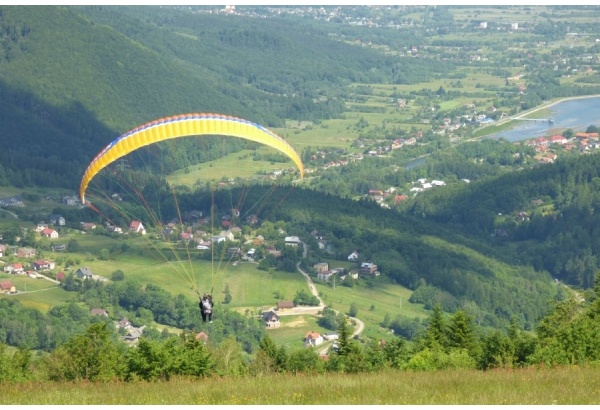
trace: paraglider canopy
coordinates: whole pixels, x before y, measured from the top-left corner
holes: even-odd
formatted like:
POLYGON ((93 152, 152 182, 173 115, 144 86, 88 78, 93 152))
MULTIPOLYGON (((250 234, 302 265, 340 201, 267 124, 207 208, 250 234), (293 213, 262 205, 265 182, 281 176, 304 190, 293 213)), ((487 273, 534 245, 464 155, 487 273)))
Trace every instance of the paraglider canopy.
POLYGON ((81 181, 79 193, 81 200, 85 205, 85 193, 89 183, 101 170, 116 160, 140 148, 160 141, 187 136, 201 136, 218 135, 242 138, 269 146, 278 150, 289 157, 297 166, 302 179, 304 172, 304 168, 299 156, 296 152, 284 139, 260 125, 235 117, 220 114, 200 113, 191 113, 158 119, 142 125, 127 132, 109 144, 95 156, 85 171, 81 181))

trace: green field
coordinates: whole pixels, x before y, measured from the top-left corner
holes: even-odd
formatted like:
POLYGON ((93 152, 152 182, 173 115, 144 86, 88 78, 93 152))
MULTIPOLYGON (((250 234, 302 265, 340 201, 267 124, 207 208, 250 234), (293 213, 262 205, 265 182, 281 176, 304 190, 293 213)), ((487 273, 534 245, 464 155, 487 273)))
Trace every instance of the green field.
MULTIPOLYGON (((284 163, 261 161, 256 161, 252 159, 252 155, 253 151, 248 150, 244 150, 239 152, 229 154, 221 158, 217 159, 197 165, 188 167, 187 170, 179 170, 166 177, 168 182, 175 185, 183 185, 192 186, 198 182, 202 184, 208 181, 221 181, 222 179, 243 178, 254 177, 271 173, 276 170, 279 170, 296 167, 291 161, 284 163)), ((264 154, 276 152, 267 148, 260 148, 259 152, 264 154)))
MULTIPOLYGON (((49 311, 52 307, 77 300, 75 294, 64 290, 54 285, 55 286, 41 291, 29 292, 29 285, 27 288, 28 293, 10 296, 11 298, 15 298, 21 302, 24 306, 45 312, 49 311)), ((34 281, 38 279, 30 279, 34 281)))
MULTIPOLYGON (((197 299, 196 290, 203 292, 213 291, 216 303, 224 303, 225 291, 228 287, 232 298, 227 307, 243 314, 249 311, 254 314, 274 308, 278 300, 274 297, 278 293, 283 300, 293 300, 298 291, 307 289, 306 281, 300 272, 259 271, 257 263, 243 262, 234 266, 226 260, 220 263, 198 258, 201 252, 194 250, 190 257, 183 251, 179 252, 181 260, 171 260, 152 246, 148 237, 114 238, 101 235, 75 233, 61 239, 76 238, 80 251, 76 253, 55 254, 62 260, 70 259, 79 261, 78 265, 65 270, 63 266, 57 266, 56 271, 74 272, 81 267, 89 267, 93 273, 110 279, 115 270, 123 270, 126 279, 134 279, 143 284, 156 284, 173 295, 182 294, 192 300, 197 299), (108 260, 98 259, 99 249, 120 249, 108 260), (125 242, 131 248, 125 252, 119 251, 125 242)), ((425 317, 429 315, 421 306, 408 303, 411 291, 396 285, 375 281, 375 287, 358 286, 353 288, 343 287, 338 283, 335 290, 330 286, 317 284, 317 288, 325 303, 346 314, 354 302, 359 308, 358 318, 365 322, 365 334, 370 337, 389 338, 389 331, 379 326, 387 313, 393 318, 399 314, 411 317, 425 317)), ((53 306, 74 300, 74 294, 66 292, 50 281, 6 274, 5 278, 10 278, 21 292, 27 289, 28 293, 14 296, 27 306, 47 311, 53 306)), ((288 345, 294 348, 302 346, 302 338, 309 331, 328 332, 316 324, 316 317, 308 315, 282 316, 282 328, 268 330, 278 344, 288 345)), ((329 260, 330 266, 351 268, 350 262, 329 260)))
POLYGON ((357 318, 365 322, 364 336, 380 339, 390 337, 390 331, 381 327, 385 315, 389 314, 392 319, 398 315, 413 317, 425 318, 430 315, 422 306, 407 302, 413 292, 395 284, 382 284, 369 288, 363 286, 350 288, 342 286, 338 283, 335 288, 320 284, 316 284, 317 289, 324 303, 334 309, 347 314, 353 302, 358 308, 357 318))
POLYGON ((285 346, 288 351, 293 351, 301 348, 304 346, 303 339, 308 332, 314 331, 321 334, 327 333, 331 333, 334 331, 322 327, 317 324, 317 318, 309 315, 292 315, 288 316, 280 316, 281 327, 267 330, 267 334, 272 338, 277 345, 285 346))

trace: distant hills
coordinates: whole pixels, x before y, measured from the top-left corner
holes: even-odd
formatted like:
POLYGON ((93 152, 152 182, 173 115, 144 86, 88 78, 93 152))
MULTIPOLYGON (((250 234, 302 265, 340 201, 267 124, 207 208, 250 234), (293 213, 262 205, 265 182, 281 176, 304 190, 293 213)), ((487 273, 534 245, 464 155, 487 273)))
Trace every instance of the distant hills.
POLYGON ((323 31, 295 22, 193 14, 155 7, 119 8, 107 7, 1 6, 0 11, 0 32, 4 33, 0 46, 0 119, 4 131, 0 135, 0 145, 10 148, 0 151, 0 184, 25 185, 54 185, 74 188, 85 165, 102 147, 121 133, 147 121, 165 116, 188 112, 215 112, 238 116, 269 126, 281 125, 285 119, 321 119, 341 114, 343 105, 331 90, 351 81, 386 80, 385 76, 392 71, 392 59, 376 52, 329 39, 323 31), (380 67, 377 73, 370 68, 380 67))

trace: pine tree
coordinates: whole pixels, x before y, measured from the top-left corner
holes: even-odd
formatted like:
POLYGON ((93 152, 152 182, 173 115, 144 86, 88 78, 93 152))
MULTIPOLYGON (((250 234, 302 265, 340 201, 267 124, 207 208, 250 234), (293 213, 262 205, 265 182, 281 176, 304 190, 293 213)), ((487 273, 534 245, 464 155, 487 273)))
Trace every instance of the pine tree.
POLYGON ((448 346, 446 329, 446 325, 443 317, 443 313, 440 305, 438 304, 434 306, 432 314, 430 318, 428 327, 422 341, 423 347, 431 348, 437 346, 445 348, 448 346))
POLYGON ((472 317, 461 310, 458 310, 453 316, 450 325, 448 334, 449 346, 455 348, 465 349, 472 353, 476 344, 472 317))
POLYGON ((350 338, 347 320, 345 316, 340 322, 338 329, 338 344, 339 348, 337 354, 340 356, 347 356, 350 352, 350 338))

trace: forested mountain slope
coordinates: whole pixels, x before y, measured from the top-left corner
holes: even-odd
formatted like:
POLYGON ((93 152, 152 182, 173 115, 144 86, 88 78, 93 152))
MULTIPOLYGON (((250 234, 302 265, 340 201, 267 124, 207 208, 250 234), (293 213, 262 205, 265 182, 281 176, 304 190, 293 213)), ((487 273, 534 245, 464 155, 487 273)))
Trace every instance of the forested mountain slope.
MULTIPOLYGON (((370 200, 358 201, 343 199, 318 192, 296 188, 286 193, 280 192, 272 195, 261 212, 274 221, 286 221, 286 233, 302 237, 309 246, 312 255, 306 263, 307 269, 325 258, 348 262, 347 258, 354 250, 360 253, 359 262, 374 262, 384 276, 399 284, 414 290, 411 300, 430 308, 439 303, 447 312, 466 309, 481 325, 501 327, 513 318, 530 327, 545 314, 548 302, 555 297, 557 289, 547 272, 535 270, 530 266, 507 259, 503 261, 497 258, 497 250, 493 245, 474 240, 454 229, 410 215, 384 209, 370 200), (327 240, 327 249, 321 251, 312 233, 315 229, 327 240), (280 196, 285 195, 285 202, 280 196)), ((207 200, 201 199, 203 194, 181 194, 178 199, 183 211, 207 200)), ((245 196, 245 203, 253 204, 269 190, 266 186, 263 191, 257 189, 245 196)), ((217 191, 216 206, 226 206, 231 194, 217 191)), ((370 284, 377 287, 377 279, 370 284)))
POLYGON ((418 196, 408 211, 437 224, 445 225, 467 236, 478 236, 495 247, 498 258, 532 265, 539 270, 544 269, 560 280, 585 288, 592 287, 597 268, 600 251, 600 217, 596 211, 600 205, 600 155, 592 154, 563 160, 526 171, 509 173, 498 178, 436 190, 418 196))
MULTIPOLYGON (((0 134, 0 145, 12 147, 0 153, 0 183, 18 185, 57 185, 75 187, 79 172, 100 149, 121 133, 147 121, 164 116, 187 112, 215 112, 238 116, 269 126, 281 125, 285 119, 314 120, 340 115, 344 107, 335 88, 352 81, 393 81, 393 72, 401 67, 398 63, 376 51, 353 46, 329 39, 325 33, 297 23, 222 16, 200 16, 150 7, 137 9, 2 6, 0 10, 0 90, 1 102, 0 119, 6 131, 0 134), (75 147, 67 155, 63 146, 75 147)), ((415 73, 430 72, 415 67, 415 73)))

